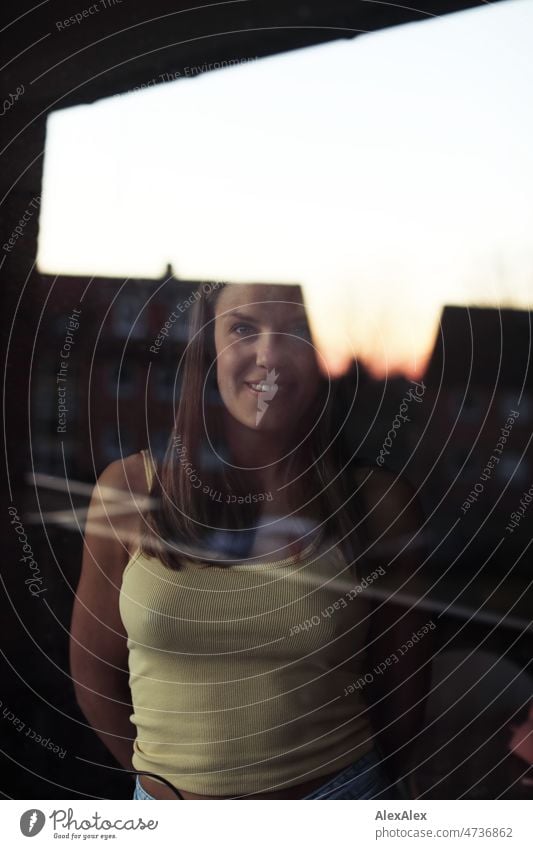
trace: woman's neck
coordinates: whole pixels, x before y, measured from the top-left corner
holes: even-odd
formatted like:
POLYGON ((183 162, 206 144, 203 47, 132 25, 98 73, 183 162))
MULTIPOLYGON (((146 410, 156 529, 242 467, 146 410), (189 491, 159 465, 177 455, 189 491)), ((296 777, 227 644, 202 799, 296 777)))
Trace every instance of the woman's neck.
POLYGON ((289 458, 285 455, 290 454, 290 448, 286 436, 277 432, 256 431, 238 422, 232 417, 225 421, 225 437, 232 463, 239 466, 261 474, 265 477, 279 476, 282 466, 289 458))
POLYGON ((255 480, 257 490, 276 492, 280 487, 279 500, 283 500, 288 488, 302 490, 300 502, 304 494, 303 474, 312 462, 309 446, 299 445, 299 439, 292 435, 290 443, 285 434, 274 432, 254 431, 231 418, 225 422, 226 443, 229 450, 230 463, 249 471, 255 480), (297 479, 299 475, 303 476, 291 487, 283 488, 287 484, 297 479))

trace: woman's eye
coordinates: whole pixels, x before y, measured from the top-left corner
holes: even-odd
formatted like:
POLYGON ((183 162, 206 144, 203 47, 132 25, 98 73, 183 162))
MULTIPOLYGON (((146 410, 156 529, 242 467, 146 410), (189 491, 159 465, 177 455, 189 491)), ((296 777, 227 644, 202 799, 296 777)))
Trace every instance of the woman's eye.
POLYGON ((293 330, 292 332, 296 335, 310 337, 310 329, 308 325, 306 324, 300 324, 302 325, 297 325, 293 330))
POLYGON ((232 332, 234 332, 240 336, 248 335, 249 333, 253 332, 253 328, 249 325, 243 324, 239 324, 232 327, 232 332))

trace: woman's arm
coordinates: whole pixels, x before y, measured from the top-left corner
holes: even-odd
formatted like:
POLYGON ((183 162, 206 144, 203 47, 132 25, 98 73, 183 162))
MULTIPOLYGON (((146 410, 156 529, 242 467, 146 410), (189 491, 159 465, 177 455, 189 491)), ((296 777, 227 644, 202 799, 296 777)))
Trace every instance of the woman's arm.
POLYGON ((132 532, 138 522, 137 508, 130 492, 134 485, 144 487, 144 494, 147 489, 140 454, 114 463, 104 470, 93 491, 87 518, 81 572, 72 615, 70 638, 70 667, 77 701, 82 711, 97 734, 119 763, 127 770, 133 769, 131 760, 135 735, 133 726, 129 719, 132 709, 129 681, 127 638, 119 612, 119 595, 123 572, 130 556, 132 532))
POLYGON ((368 591, 372 604, 372 609, 368 645, 368 668, 373 680, 364 688, 378 745, 386 759, 386 766, 393 779, 408 775, 417 736, 423 727, 425 703, 430 685, 431 660, 436 622, 434 614, 419 602, 427 590, 427 581, 422 575, 427 550, 423 542, 423 517, 414 488, 403 478, 377 468, 365 484, 365 528, 368 536, 370 561, 375 567, 381 566, 386 572, 368 591))

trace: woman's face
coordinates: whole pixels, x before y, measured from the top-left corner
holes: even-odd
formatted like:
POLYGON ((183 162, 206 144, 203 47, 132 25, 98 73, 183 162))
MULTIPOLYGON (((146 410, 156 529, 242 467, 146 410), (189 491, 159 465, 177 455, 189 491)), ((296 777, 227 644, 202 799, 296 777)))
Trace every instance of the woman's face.
POLYGON ((216 355, 216 372, 219 391, 227 411, 239 422, 247 427, 265 432, 292 429, 303 417, 317 394, 320 378, 316 355, 311 339, 304 306, 301 301, 298 289, 268 285, 235 285, 227 285, 218 296, 215 306, 214 332, 216 355))

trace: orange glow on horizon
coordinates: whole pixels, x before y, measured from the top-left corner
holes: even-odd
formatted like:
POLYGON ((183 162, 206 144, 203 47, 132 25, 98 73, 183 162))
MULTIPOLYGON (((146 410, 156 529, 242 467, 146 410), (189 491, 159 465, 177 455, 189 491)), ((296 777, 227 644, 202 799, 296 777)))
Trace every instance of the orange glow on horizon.
POLYGON ((389 379, 402 376, 408 379, 418 380, 422 378, 424 374, 431 356, 431 350, 427 351, 424 356, 419 358, 415 364, 409 359, 403 358, 400 352, 396 358, 386 360, 377 356, 374 358, 363 355, 353 357, 350 353, 344 355, 335 349, 329 350, 326 342, 319 347, 319 359, 323 373, 333 378, 341 377, 348 372, 354 360, 360 363, 373 379, 378 380, 389 379))

